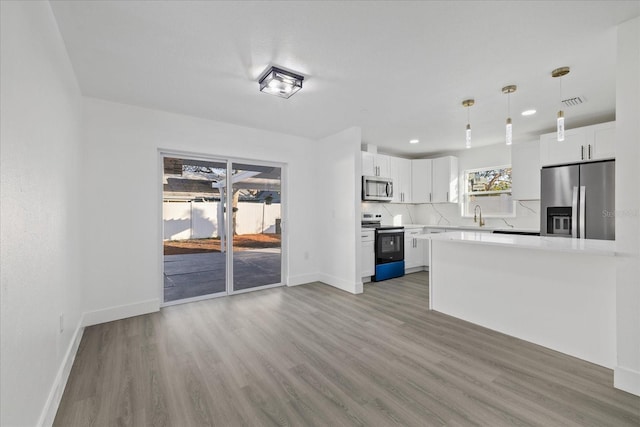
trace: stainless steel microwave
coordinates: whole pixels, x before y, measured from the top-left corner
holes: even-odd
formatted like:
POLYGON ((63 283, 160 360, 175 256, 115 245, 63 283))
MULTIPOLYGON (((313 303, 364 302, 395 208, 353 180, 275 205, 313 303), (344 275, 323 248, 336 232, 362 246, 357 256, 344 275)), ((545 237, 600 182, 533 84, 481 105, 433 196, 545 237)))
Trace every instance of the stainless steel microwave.
POLYGON ((362 176, 362 200, 367 201, 390 202, 393 198, 393 181, 391 178, 387 178, 374 176, 362 176))

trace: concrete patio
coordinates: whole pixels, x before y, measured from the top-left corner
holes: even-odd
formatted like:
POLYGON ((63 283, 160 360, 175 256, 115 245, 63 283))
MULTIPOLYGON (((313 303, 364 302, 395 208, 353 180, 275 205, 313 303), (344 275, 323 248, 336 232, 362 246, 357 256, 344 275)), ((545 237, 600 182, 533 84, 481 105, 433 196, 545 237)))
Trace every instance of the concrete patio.
MULTIPOLYGON (((164 298, 166 302, 223 292, 225 291, 225 253, 211 252, 206 253, 175 255, 164 255, 164 298)), ((234 290, 239 290, 279 283, 281 282, 281 252, 279 248, 240 251, 234 252, 234 290)))

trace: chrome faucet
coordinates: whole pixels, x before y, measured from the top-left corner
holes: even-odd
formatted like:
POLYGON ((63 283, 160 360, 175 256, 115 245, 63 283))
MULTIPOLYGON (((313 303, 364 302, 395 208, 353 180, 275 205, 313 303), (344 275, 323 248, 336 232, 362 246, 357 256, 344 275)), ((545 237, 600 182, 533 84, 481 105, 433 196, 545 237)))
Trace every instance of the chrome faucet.
POLYGON ((474 210, 474 222, 478 222, 479 219, 479 226, 482 227, 486 224, 482 218, 482 215, 481 208, 479 205, 475 205, 474 210), (479 212, 479 216, 478 214, 479 212))

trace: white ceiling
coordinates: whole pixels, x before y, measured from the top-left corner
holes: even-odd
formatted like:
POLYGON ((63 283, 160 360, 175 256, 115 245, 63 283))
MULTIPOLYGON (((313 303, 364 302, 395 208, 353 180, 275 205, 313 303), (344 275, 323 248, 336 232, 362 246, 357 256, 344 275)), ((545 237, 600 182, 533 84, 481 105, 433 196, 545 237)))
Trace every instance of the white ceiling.
POLYGON ((553 131, 560 98, 559 81, 549 76, 554 67, 571 66, 571 73, 562 79, 563 97, 583 96, 588 102, 565 110, 567 128, 613 119, 615 107, 616 25, 640 14, 640 1, 456 1, 394 2, 193 1, 50 1, 84 95, 312 138, 320 138, 354 125, 362 127, 363 142, 377 145, 380 151, 412 157, 463 148, 467 111, 460 103, 466 98, 475 98, 477 104, 470 110, 474 147, 503 142, 507 99, 500 89, 509 83, 519 87, 510 97, 515 141, 532 139, 541 133, 553 131), (303 89, 288 100, 258 92, 258 78, 270 63, 297 71, 305 76, 303 89), (537 115, 527 118, 519 114, 525 108, 537 108, 537 115), (411 138, 419 138, 420 144, 409 145, 411 138))

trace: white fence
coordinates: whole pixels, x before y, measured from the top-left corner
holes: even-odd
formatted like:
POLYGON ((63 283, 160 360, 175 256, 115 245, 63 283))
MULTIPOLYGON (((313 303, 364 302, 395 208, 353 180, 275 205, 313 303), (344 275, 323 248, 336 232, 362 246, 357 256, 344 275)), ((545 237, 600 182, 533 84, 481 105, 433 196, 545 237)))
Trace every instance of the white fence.
MULTIPOLYGON (((218 202, 163 202, 164 240, 176 240, 197 238, 220 237, 220 232, 218 221, 218 202)), ((239 202, 236 214, 236 234, 276 233, 276 220, 281 218, 280 203, 268 205, 260 203, 239 202)))

